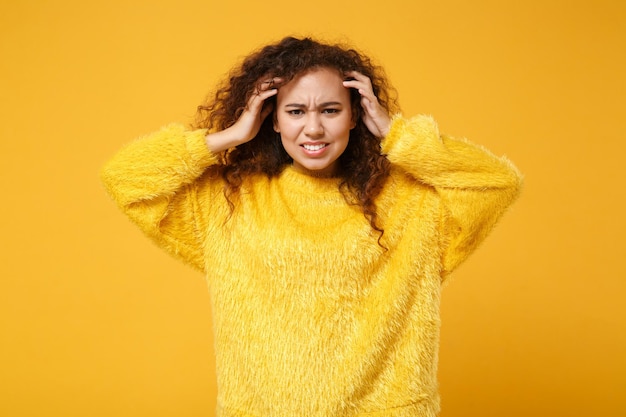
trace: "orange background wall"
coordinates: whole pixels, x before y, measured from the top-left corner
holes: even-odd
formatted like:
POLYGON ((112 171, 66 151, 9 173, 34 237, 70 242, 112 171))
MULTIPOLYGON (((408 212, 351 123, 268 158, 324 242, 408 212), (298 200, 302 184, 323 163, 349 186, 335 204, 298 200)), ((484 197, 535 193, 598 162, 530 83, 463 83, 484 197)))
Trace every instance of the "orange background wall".
POLYGON ((453 282, 444 289, 440 376, 444 416, 626 416, 625 196, 626 106, 626 3, 621 1, 532 0, 520 1, 319 1, 315 2, 205 1, 65 1, 4 0, 0 6, 0 236, 0 416, 21 416, 211 416, 216 403, 209 298, 203 277, 160 252, 118 213, 98 183, 98 169, 124 142, 172 121, 187 122, 217 79, 250 49, 288 34, 309 34, 351 42, 383 63, 398 90, 405 115, 431 113, 444 132, 469 138, 513 159, 526 175, 526 187, 522 197, 477 254, 459 269, 453 282))

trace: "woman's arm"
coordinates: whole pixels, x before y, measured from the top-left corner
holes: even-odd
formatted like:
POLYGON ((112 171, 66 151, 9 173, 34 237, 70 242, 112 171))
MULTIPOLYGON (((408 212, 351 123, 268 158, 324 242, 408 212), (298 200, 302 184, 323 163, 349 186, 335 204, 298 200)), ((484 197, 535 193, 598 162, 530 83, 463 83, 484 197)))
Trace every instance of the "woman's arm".
POLYGON ((107 190, 122 211, 152 239, 160 246, 198 269, 203 270, 203 258, 200 239, 196 226, 197 187, 195 182, 209 165, 217 163, 217 156, 207 148, 206 130, 188 131, 182 126, 173 124, 129 144, 104 166, 101 172, 101 178, 107 190))
POLYGON ((383 142, 383 151, 392 163, 402 168, 421 182, 434 188, 441 198, 446 211, 442 214, 442 237, 446 249, 443 261, 443 275, 450 273, 481 243, 504 212, 518 196, 522 185, 522 176, 514 165, 506 159, 497 157, 485 149, 469 142, 440 135, 436 124, 430 117, 422 116, 407 120, 397 116, 393 118, 389 132, 383 142))
POLYGON ((282 79, 276 78, 269 82, 263 82, 249 99, 246 107, 235 124, 223 130, 209 134, 205 130, 187 131, 182 125, 170 125, 153 134, 140 139, 126 146, 103 168, 101 176, 107 190, 123 212, 160 246, 200 270, 204 269, 202 246, 206 227, 198 216, 199 208, 206 212, 218 191, 205 181, 200 185, 200 178, 208 166, 218 163, 217 154, 253 139, 258 132, 263 121, 272 110, 272 106, 264 106, 265 100, 277 93, 275 86, 282 79))

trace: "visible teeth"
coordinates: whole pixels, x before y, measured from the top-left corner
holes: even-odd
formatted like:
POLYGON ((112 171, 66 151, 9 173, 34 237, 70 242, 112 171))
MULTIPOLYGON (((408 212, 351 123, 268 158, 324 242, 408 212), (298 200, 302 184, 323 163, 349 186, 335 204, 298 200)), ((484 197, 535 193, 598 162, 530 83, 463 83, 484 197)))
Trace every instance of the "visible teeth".
POLYGON ((323 144, 313 145, 308 144, 304 144, 303 146, 306 150, 313 151, 317 151, 325 147, 327 145, 323 144))

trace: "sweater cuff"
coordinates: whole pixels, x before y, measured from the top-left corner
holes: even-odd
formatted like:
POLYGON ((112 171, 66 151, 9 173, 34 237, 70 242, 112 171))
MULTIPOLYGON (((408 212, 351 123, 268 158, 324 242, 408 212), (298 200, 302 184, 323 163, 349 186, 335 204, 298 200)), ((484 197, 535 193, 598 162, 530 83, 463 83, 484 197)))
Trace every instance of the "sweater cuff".
MULTIPOLYGON (((423 115, 419 115, 409 119, 404 118, 401 114, 397 114, 392 117, 390 129, 388 133, 381 144, 382 148, 382 153, 388 155, 395 152, 403 152, 408 149, 401 149, 403 140, 407 136, 415 139, 430 138, 439 139, 439 132, 437 124, 431 116, 423 115)), ((413 144, 407 144, 409 147, 413 144)))
POLYGON ((199 129, 197 130, 186 132, 186 149, 189 155, 190 159, 194 164, 204 169, 207 167, 219 163, 218 156, 209 149, 206 143, 207 129, 199 129))

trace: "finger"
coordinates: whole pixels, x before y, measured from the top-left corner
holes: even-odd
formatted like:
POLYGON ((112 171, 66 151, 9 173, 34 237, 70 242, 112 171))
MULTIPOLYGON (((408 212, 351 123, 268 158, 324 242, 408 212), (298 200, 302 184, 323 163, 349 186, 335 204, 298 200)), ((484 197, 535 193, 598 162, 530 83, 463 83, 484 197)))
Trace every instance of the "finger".
POLYGON ((278 90, 274 89, 270 90, 266 90, 262 91, 256 90, 250 97, 246 105, 245 110, 257 115, 260 114, 261 110, 266 99, 273 96, 277 94, 278 90))
POLYGON ((371 86, 358 81, 344 81, 343 83, 344 87, 348 88, 352 88, 358 91, 362 98, 363 99, 367 99, 373 102, 377 102, 377 98, 372 89, 371 86))
POLYGON ((261 82, 259 90, 265 90, 272 89, 274 85, 274 78, 270 78, 272 79, 266 80, 261 82))
POLYGON ((365 113, 374 117, 379 114, 379 106, 366 97, 362 95, 361 104, 362 108, 367 112, 365 113))
POLYGON ((373 89, 372 84, 370 78, 359 73, 355 71, 351 71, 344 74, 348 77, 342 82, 345 87, 353 88, 358 90, 362 90, 366 92, 371 92, 373 96, 373 89))
POLYGON ((357 90, 361 95, 366 94, 367 94, 368 90, 371 91, 371 87, 370 87, 366 84, 360 81, 356 80, 347 80, 342 82, 345 88, 351 88, 357 90))
POLYGON ((371 79, 367 76, 357 71, 349 71, 345 73, 344 73, 346 77, 346 81, 357 81, 362 83, 366 86, 371 87, 372 86, 371 79))
POLYGON ((263 90, 259 90, 257 89, 251 96, 249 99, 249 104, 261 104, 268 98, 273 96, 277 94, 278 90, 276 89, 263 90))
POLYGON ((274 77, 266 79, 262 81, 257 85, 257 89, 260 91, 275 89, 282 85, 283 81, 285 80, 281 77, 274 77))
POLYGON ((366 96, 362 96, 361 99, 361 105, 365 110, 371 109, 372 105, 372 104, 371 100, 367 97, 366 96))

